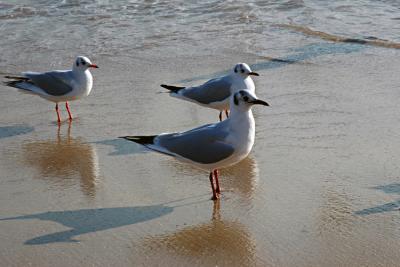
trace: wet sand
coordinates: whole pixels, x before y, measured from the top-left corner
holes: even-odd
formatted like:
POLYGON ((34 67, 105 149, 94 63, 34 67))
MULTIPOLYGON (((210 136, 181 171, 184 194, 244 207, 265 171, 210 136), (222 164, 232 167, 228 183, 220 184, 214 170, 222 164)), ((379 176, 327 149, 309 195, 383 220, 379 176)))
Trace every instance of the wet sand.
MULTIPOLYGON (((97 53, 88 55, 101 69, 92 71, 95 81, 90 97, 70 103, 74 119, 70 125, 66 120, 58 129, 53 105, 39 98, 21 94, 0 85, 1 112, 0 137, 0 260, 4 266, 314 266, 400 266, 400 213, 400 147, 399 62, 400 50, 350 43, 332 42, 279 27, 275 30, 289 39, 291 44, 275 44, 276 50, 258 50, 260 42, 256 33, 242 33, 259 41, 254 43, 244 40, 225 41, 217 47, 205 40, 185 43, 176 48, 170 42, 134 48, 127 54, 113 54, 104 47, 92 46, 97 53), (207 174, 162 155, 149 152, 137 145, 116 138, 123 135, 150 134, 185 130, 218 120, 218 112, 179 101, 161 92, 160 83, 198 84, 227 70, 237 62, 248 62, 261 76, 255 79, 257 95, 271 104, 269 108, 255 107, 256 143, 249 157, 237 165, 221 171, 222 198, 217 202, 210 201, 211 193, 207 174)), ((2 72, 12 73, 21 70, 42 70, 68 67, 74 58, 57 43, 54 50, 16 56, 13 61, 8 54, 2 65, 2 72)), ((67 112, 62 107, 62 117, 67 118, 67 112)))
MULTIPOLYGON (((1 240, 0 258, 8 266, 26 266, 129 265, 187 265, 210 266, 216 265, 329 266, 396 266, 400 259, 397 249, 399 242, 399 185, 398 181, 399 137, 398 74, 399 64, 392 60, 399 51, 359 47, 355 53, 325 55, 309 60, 307 64, 292 64, 276 69, 258 69, 262 77, 256 80, 258 95, 271 102, 271 108, 255 108, 257 139, 251 155, 238 165, 221 172, 221 183, 224 190, 222 199, 215 204, 211 201, 207 174, 163 156, 147 152, 135 145, 115 138, 125 134, 145 134, 182 130, 217 119, 217 112, 202 109, 156 93, 159 78, 157 73, 163 73, 163 66, 152 73, 145 70, 137 76, 150 78, 140 87, 132 86, 132 80, 122 78, 125 73, 106 75, 116 66, 111 62, 98 62, 103 68, 94 73, 96 82, 92 96, 71 105, 77 118, 71 124, 64 122, 58 130, 51 105, 40 99, 2 89, 3 97, 11 99, 4 109, 1 145, 1 240), (120 80, 113 88, 108 84, 120 80)), ((201 61, 191 71, 202 74, 201 66, 210 63, 201 61)), ((191 76, 183 70, 177 79, 191 76)), ((247 62, 268 63, 248 57, 247 62)), ((239 58, 220 64, 228 66, 239 58)), ((215 72, 221 66, 215 64, 215 72)))

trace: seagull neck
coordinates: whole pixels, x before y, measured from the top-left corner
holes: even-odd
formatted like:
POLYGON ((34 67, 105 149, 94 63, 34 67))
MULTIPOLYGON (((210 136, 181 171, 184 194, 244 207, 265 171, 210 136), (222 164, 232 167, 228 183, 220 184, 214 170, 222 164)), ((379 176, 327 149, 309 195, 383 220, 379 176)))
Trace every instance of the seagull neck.
POLYGON ((235 73, 234 72, 231 76, 233 80, 245 81, 244 80, 248 77, 245 77, 239 74, 235 73))
POLYGON ((248 122, 249 126, 252 124, 254 124, 254 120, 251 108, 241 106, 243 107, 237 107, 231 108, 230 112, 230 116, 229 118, 234 126, 237 125, 239 125, 239 121, 242 125, 243 123, 244 122, 248 122))
POLYGON ((77 67, 76 68, 74 64, 74 68, 73 66, 72 70, 75 75, 86 75, 91 72, 89 70, 88 68, 84 70, 77 67))

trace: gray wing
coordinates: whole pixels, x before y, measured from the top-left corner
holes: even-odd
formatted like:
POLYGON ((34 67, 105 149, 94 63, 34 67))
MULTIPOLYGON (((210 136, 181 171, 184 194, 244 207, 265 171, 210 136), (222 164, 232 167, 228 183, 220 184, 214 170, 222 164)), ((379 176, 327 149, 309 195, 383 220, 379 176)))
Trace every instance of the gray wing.
POLYGON ((187 132, 162 135, 158 137, 158 144, 163 147, 172 152, 183 157, 199 163, 208 164, 217 162, 227 158, 233 154, 234 149, 231 145, 224 142, 225 137, 228 135, 228 132, 213 124, 200 127, 187 132))
POLYGON ((73 87, 67 82, 67 77, 69 77, 68 72, 54 71, 53 72, 37 73, 29 72, 24 74, 25 77, 29 78, 29 82, 33 83, 36 86, 40 88, 49 95, 58 96, 64 95, 72 91, 73 87))
POLYGON ((183 96, 194 100, 200 103, 205 104, 209 104, 209 103, 222 101, 229 97, 231 93, 231 83, 225 79, 221 78, 217 78, 211 80, 200 86, 195 87, 191 87, 187 89, 183 90, 182 94, 183 96))

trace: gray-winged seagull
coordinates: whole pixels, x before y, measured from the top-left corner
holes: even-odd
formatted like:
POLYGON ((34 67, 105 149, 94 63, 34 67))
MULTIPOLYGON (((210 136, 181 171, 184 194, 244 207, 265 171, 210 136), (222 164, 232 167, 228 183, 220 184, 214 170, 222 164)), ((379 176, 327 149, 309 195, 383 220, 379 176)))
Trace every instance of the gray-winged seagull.
POLYGON ((89 95, 92 88, 93 80, 89 68, 98 68, 98 66, 94 64, 86 57, 82 56, 78 56, 73 64, 72 70, 57 70, 43 73, 31 72, 23 72, 21 76, 4 76, 12 81, 5 82, 5 85, 20 89, 22 92, 37 95, 43 98, 56 103, 56 108, 58 123, 61 122, 58 105, 59 102, 66 102, 66 108, 68 112, 70 121, 72 118, 69 106, 68 101, 76 100, 89 95))
POLYGON ((182 133, 174 133, 149 136, 128 136, 120 137, 145 146, 150 149, 163 154, 171 156, 179 160, 193 165, 201 169, 208 171, 214 200, 218 198, 220 193, 220 189, 218 179, 218 169, 232 165, 237 163, 246 157, 250 152, 254 143, 255 133, 255 123, 251 108, 253 105, 258 104, 269 106, 267 102, 257 99, 254 93, 244 90, 240 90, 231 97, 231 114, 228 119, 218 123, 205 125, 182 133))
POLYGON ((181 87, 162 84, 161 87, 171 90, 170 95, 177 98, 196 103, 203 106, 219 110, 220 112, 219 116, 220 122, 222 119, 222 111, 225 111, 227 117, 228 117, 229 103, 230 96, 239 90, 247 90, 255 94, 255 86, 253 81, 250 76, 259 76, 259 74, 252 71, 250 67, 245 63, 238 63, 228 75, 213 79, 212 79, 201 85, 190 87, 181 87))

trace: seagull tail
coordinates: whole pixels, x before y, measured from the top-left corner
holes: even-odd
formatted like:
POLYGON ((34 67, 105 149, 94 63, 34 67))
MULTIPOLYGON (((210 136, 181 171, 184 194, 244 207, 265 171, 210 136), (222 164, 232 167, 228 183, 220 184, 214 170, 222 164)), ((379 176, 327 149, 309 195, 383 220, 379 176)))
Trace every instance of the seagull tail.
POLYGON ((149 145, 154 144, 154 140, 156 136, 157 135, 152 135, 154 136, 128 136, 118 137, 143 145, 149 145))
POLYGON ((181 90, 186 88, 184 87, 176 86, 161 84, 160 86, 174 93, 178 93, 181 90))
POLYGON ((4 82, 4 85, 11 87, 12 87, 23 90, 32 91, 29 87, 32 85, 29 81, 29 78, 25 77, 17 76, 3 76, 8 79, 12 79, 13 80, 4 82))

